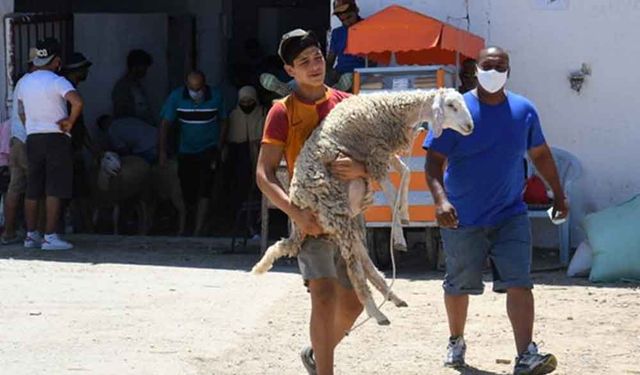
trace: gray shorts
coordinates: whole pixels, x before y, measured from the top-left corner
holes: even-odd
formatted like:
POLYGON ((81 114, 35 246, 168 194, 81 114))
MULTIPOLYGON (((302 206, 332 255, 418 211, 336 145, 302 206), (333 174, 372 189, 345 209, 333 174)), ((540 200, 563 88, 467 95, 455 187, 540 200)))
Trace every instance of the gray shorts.
POLYGON ((349 289, 353 288, 347 272, 346 263, 340 253, 339 249, 336 244, 327 239, 321 237, 317 238, 307 237, 303 243, 300 251, 297 257, 300 271, 306 287, 308 285, 308 281, 323 278, 332 278, 337 280, 341 286, 349 289))
POLYGON ((441 229, 444 249, 446 257, 446 272, 443 287, 446 293, 451 295, 482 294, 484 289, 482 278, 483 270, 487 257, 490 261, 493 275, 493 290, 500 293, 515 287, 532 289, 533 285, 530 276, 532 248, 530 224, 528 216, 523 214, 508 219, 494 227, 480 227, 449 229, 441 229))

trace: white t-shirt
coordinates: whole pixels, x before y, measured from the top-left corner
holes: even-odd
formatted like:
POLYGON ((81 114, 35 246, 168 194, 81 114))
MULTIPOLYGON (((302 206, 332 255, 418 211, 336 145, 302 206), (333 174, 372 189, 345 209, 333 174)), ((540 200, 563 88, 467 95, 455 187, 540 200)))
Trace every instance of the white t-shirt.
POLYGON ((50 71, 40 70, 32 73, 22 79, 21 85, 18 94, 18 99, 23 103, 26 120, 26 130, 28 135, 42 133, 62 133, 57 123, 58 121, 68 117, 67 104, 64 96, 71 91, 75 90, 72 84, 65 78, 61 77, 50 71))
POLYGON ((12 106, 11 115, 11 136, 18 139, 25 144, 27 136, 25 127, 19 115, 18 104, 18 96, 20 88, 24 78, 30 74, 26 73, 16 84, 14 89, 12 106))

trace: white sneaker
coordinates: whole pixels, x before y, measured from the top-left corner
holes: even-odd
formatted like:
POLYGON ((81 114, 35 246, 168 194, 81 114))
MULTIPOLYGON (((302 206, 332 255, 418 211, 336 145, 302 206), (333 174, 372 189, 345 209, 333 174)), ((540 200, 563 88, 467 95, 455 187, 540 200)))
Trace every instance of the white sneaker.
POLYGON ((24 240, 23 244, 24 248, 32 249, 41 248, 41 246, 43 242, 43 238, 41 234, 39 232, 35 231, 36 232, 28 232, 24 240))
POLYGON ((539 353, 537 345, 533 342, 531 342, 528 347, 527 351, 520 356, 516 358, 513 375, 542 375, 551 373, 557 368, 557 359, 553 354, 545 353, 539 353))
POLYGON ((42 250, 52 251, 59 250, 69 250, 73 248, 72 244, 61 239, 59 237, 57 234, 49 234, 51 235, 46 235, 42 244, 42 250))
POLYGON ((283 97, 289 95, 293 91, 293 87, 279 80, 275 75, 268 73, 264 73, 260 75, 259 80, 263 88, 269 91, 274 92, 283 97))
POLYGON ((465 366, 465 362, 466 344, 463 337, 461 336, 455 338, 450 338, 447 348, 447 353, 444 364, 447 367, 457 368, 465 366))

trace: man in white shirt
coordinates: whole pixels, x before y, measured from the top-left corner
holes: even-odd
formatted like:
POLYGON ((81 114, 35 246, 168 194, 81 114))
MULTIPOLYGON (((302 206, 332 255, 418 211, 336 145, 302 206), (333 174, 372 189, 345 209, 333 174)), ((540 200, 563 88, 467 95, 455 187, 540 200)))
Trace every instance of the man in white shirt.
POLYGON ((73 248, 73 245, 59 238, 56 232, 58 221, 60 217, 61 199, 70 199, 72 194, 73 172, 73 165, 70 132, 82 112, 83 100, 68 80, 55 74, 61 68, 60 47, 56 39, 46 39, 37 43, 37 58, 32 62, 37 69, 23 80, 18 95, 18 105, 26 125, 27 143, 28 174, 25 207, 25 214, 27 225, 27 235, 24 242, 25 248, 36 248, 40 247, 44 250, 65 250, 73 248), (46 196, 46 222, 44 239, 36 229, 37 215, 37 202, 46 196), (71 114, 67 110, 67 102, 71 103, 71 114))

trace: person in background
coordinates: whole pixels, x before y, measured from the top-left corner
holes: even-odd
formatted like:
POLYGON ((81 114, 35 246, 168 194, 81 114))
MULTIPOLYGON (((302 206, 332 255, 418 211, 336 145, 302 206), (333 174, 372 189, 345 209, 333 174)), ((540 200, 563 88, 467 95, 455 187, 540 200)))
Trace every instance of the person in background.
POLYGON ((106 114, 99 117, 97 121, 97 125, 100 130, 106 133, 110 151, 116 152, 119 156, 126 156, 130 155, 137 156, 143 159, 150 165, 156 164, 157 156, 158 132, 156 128, 141 120, 133 117, 126 117, 115 119, 111 116, 106 114))
POLYGON ((27 164, 26 143, 27 135, 25 125, 19 114, 18 105, 18 95, 24 78, 36 69, 32 63, 37 56, 37 49, 32 47, 29 51, 28 66, 25 75, 18 80, 14 88, 11 112, 11 133, 9 162, 10 180, 7 192, 4 201, 4 210, 5 220, 4 233, 2 234, 1 243, 7 245, 18 243, 23 240, 17 236, 16 229, 16 225, 18 210, 26 190, 27 182, 27 164))
POLYGON ((27 235, 24 241, 24 248, 40 248, 44 250, 65 250, 73 248, 72 244, 61 239, 56 233, 61 211, 61 200, 71 198, 73 178, 73 163, 70 132, 81 114, 83 107, 83 100, 73 86, 67 79, 56 74, 62 67, 59 42, 54 39, 46 39, 37 43, 37 57, 33 62, 36 70, 24 78, 18 93, 19 114, 26 125, 27 139, 26 143, 28 167, 25 213, 27 224, 27 235), (44 238, 36 229, 37 222, 38 200, 46 197, 46 225, 44 238), (71 103, 71 114, 67 110, 67 102, 71 103))
POLYGON ((459 73, 460 85, 458 91, 463 94, 476 88, 478 83, 476 73, 476 66, 477 62, 473 59, 465 59, 462 64, 459 73))
POLYGON ((168 144, 167 140, 170 127, 176 123, 180 126, 179 131, 178 171, 185 203, 192 209, 196 209, 194 235, 198 236, 203 234, 204 227, 214 183, 215 173, 218 167, 221 147, 224 143, 226 135, 226 115, 223 97, 221 90, 207 85, 205 74, 198 70, 188 73, 185 85, 174 90, 167 99, 163 107, 159 143, 159 163, 161 167, 166 166, 168 157, 167 148, 168 144))
MULTIPOLYGON (((88 173, 90 165, 87 161, 85 155, 85 151, 89 151, 95 160, 100 160, 102 153, 100 149, 92 140, 86 127, 83 114, 82 113, 71 130, 71 137, 73 156, 73 199, 71 203, 71 211, 73 215, 63 215, 61 222, 66 222, 67 226, 72 224, 68 222, 73 216, 73 226, 75 231, 80 232, 84 231, 88 232, 92 232, 92 219, 90 195, 91 195, 88 173)), ((73 86, 77 91, 79 84, 87 80, 89 73, 89 69, 93 64, 81 53, 75 51, 62 69, 62 74, 73 86)), ((68 110, 71 111, 71 104, 68 102, 68 110)), ((60 227, 58 233, 64 232, 60 227)))
POLYGON ((329 69, 329 83, 334 85, 337 89, 350 89, 352 84, 352 76, 354 69, 365 67, 366 63, 365 59, 361 57, 347 54, 345 52, 347 44, 348 34, 349 28, 364 19, 359 14, 359 9, 355 0, 334 0, 333 7, 333 14, 340 19, 342 26, 332 29, 330 42, 327 55, 327 65, 329 69))
POLYGON ((149 98, 143 85, 143 80, 147 74, 149 67, 153 64, 153 60, 150 54, 143 50, 139 49, 135 49, 130 51, 127 57, 127 72, 115 85, 112 91, 113 114, 115 118, 126 117, 136 117, 154 126, 156 125, 155 117, 152 112, 149 98))
POLYGON ((232 196, 232 212, 237 212, 243 202, 248 200, 251 193, 254 192, 255 182, 254 178, 257 160, 266 113, 264 108, 259 102, 256 90, 251 86, 243 86, 238 93, 239 100, 237 107, 230 113, 229 122, 228 141, 225 148, 228 152, 225 163, 228 167, 227 179, 230 183, 230 192, 232 196))

